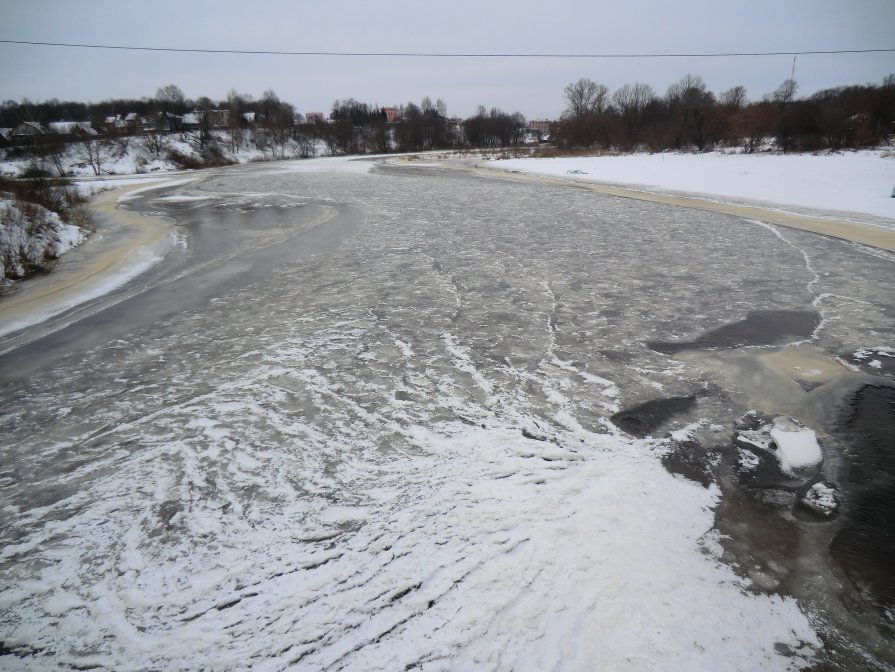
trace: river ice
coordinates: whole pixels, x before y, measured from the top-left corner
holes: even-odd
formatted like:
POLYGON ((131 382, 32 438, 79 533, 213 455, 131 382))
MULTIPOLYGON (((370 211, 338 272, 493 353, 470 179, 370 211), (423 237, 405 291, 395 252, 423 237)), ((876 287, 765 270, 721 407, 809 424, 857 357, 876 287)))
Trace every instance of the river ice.
MULTIPOLYGON (((267 267, 260 252, 245 282, 210 282, 215 267, 240 272, 244 240, 178 279, 179 293, 206 296, 148 325, 104 324, 97 314, 92 344, 25 379, 12 379, 2 387, 2 551, 0 555, 0 665, 10 669, 349 669, 380 670, 791 669, 806 666, 822 647, 816 623, 792 597, 766 591, 721 561, 721 540, 713 525, 719 490, 669 473, 661 462, 671 438, 631 438, 608 421, 620 409, 663 396, 700 393, 699 409, 676 427, 724 426, 739 412, 706 372, 646 346, 648 339, 688 340, 757 309, 810 310, 819 293, 834 288, 823 309, 844 317, 814 336, 819 345, 851 352, 865 343, 848 317, 858 304, 841 297, 859 295, 863 331, 889 324, 885 306, 874 304, 879 268, 892 262, 803 233, 778 234, 736 218, 437 170, 377 167, 357 162, 342 172, 306 162, 217 172, 174 195, 150 192, 130 203, 194 218, 182 229, 193 249, 205 243, 226 214, 242 213, 256 251, 274 244, 267 267), (353 216, 340 239, 300 255, 306 233, 289 238, 297 216, 314 202, 353 216), (273 202, 278 209, 258 232, 248 228, 273 202), (835 244, 836 264, 823 261, 835 244)), ((11 374, 16 362, 9 354, 0 364, 11 374)))

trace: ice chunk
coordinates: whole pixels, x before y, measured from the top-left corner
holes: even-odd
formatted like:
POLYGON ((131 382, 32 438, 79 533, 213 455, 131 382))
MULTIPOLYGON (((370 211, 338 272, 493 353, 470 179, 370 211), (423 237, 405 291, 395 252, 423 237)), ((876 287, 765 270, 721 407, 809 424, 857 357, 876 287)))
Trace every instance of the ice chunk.
POLYGON ((738 463, 742 471, 747 472, 754 471, 758 466, 760 462, 759 457, 752 452, 739 448, 738 463))
POLYGON ((795 475, 796 471, 815 466, 822 461, 823 456, 814 431, 800 426, 787 417, 779 417, 774 419, 774 425, 769 434, 777 447, 775 452, 782 471, 789 475, 795 475))
POLYGON ((838 506, 835 496, 835 489, 821 482, 813 485, 806 493, 801 502, 813 510, 825 516, 831 515, 838 506))

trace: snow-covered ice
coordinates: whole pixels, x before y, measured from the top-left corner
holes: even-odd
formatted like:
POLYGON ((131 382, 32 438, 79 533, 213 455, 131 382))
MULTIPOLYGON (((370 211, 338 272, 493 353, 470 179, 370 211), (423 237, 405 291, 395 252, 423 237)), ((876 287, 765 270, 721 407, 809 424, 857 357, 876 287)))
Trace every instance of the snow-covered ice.
POLYGON ((817 512, 823 515, 828 516, 834 512, 838 506, 836 499, 836 489, 821 482, 811 485, 802 500, 805 505, 817 512))
MULTIPOLYGON (((742 443, 753 446, 775 457, 783 473, 794 477, 804 470, 815 467, 823 461, 823 454, 817 440, 816 433, 788 417, 780 416, 756 429, 738 431, 737 440, 742 443)), ((752 460, 747 458, 741 462, 746 469, 753 468, 752 460)))
MULTIPOLYGON (((9 660, 23 669, 101 666, 117 669, 454 669, 783 670, 807 667, 823 646, 808 612, 762 569, 739 572, 722 561, 724 542, 713 528, 720 490, 671 475, 661 464, 667 440, 630 438, 609 422, 613 412, 646 400, 708 388, 707 374, 644 346, 646 330, 671 339, 740 320, 757 301, 755 256, 768 260, 760 274, 782 306, 808 304, 835 282, 868 304, 878 287, 862 285, 861 270, 875 276, 888 262, 837 246, 837 279, 825 280, 824 255, 814 255, 810 284, 802 254, 763 227, 698 213, 685 223, 652 204, 595 200, 590 193, 454 175, 437 181, 408 170, 398 178, 372 163, 337 160, 238 168, 189 185, 188 193, 215 195, 190 207, 197 242, 219 231, 224 215, 242 216, 237 249, 244 254, 249 240, 266 261, 275 247, 296 253, 285 263, 255 268, 249 282, 215 288, 214 298, 80 352, 60 370, 42 371, 9 387, 0 415, 10 445, 4 453, 0 609, 4 646, 31 656, 9 660), (292 240, 293 211, 264 206, 276 193, 324 204, 338 216, 292 240)), ((680 439, 730 427, 731 396, 715 403, 708 393, 699 400, 702 421, 681 425, 680 439)), ((240 257, 228 249, 181 278, 184 288, 215 284, 214 270, 237 268, 240 257)), ((830 320, 821 337, 885 319, 860 303, 862 320, 830 320)), ((788 455, 794 463, 805 463, 803 436, 788 455)))
POLYGON ((787 474, 792 475, 801 470, 816 466, 824 459, 814 431, 794 423, 791 419, 783 417, 776 417, 769 433, 776 446, 775 453, 782 471, 787 474))
POLYGON ((627 185, 647 191, 691 193, 778 204, 783 210, 788 206, 801 206, 806 208, 868 214, 893 220, 890 226, 895 229, 895 198, 890 197, 895 183, 895 152, 890 151, 859 151, 830 154, 729 154, 718 152, 701 154, 681 153, 639 154, 612 156, 498 160, 481 165, 494 169, 512 170, 578 180, 627 185))

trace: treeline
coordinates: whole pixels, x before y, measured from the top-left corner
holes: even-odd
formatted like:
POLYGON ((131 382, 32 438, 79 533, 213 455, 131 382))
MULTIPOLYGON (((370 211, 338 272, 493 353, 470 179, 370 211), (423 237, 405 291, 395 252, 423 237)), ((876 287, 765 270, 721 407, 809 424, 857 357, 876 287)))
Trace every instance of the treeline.
MULTIPOLYGON (((166 156, 185 168, 235 160, 222 156, 226 150, 234 156, 250 145, 272 158, 315 155, 322 144, 333 154, 402 152, 460 148, 499 148, 536 140, 547 132, 542 123, 534 133, 522 115, 479 106, 475 114, 465 119, 448 116, 445 102, 428 98, 393 107, 382 107, 349 99, 335 101, 329 113, 304 116, 269 89, 259 99, 231 90, 225 99, 187 98, 175 84, 160 87, 153 98, 107 100, 99 103, 7 101, 0 105, 0 129, 11 129, 0 141, 15 151, 34 151, 46 165, 58 163, 57 145, 77 141, 83 144, 83 160, 99 174, 103 167, 94 155, 134 137, 152 156, 166 156), (198 157, 185 156, 166 145, 166 138, 175 132, 188 139, 198 157), (61 121, 80 122, 68 130, 69 137, 41 129, 61 121)), ((549 129, 550 140, 562 149, 665 150, 695 149, 700 151, 720 146, 738 147, 749 153, 765 148, 786 151, 834 150, 878 145, 895 131, 895 75, 888 75, 880 85, 869 84, 823 89, 806 98, 797 98, 798 84, 790 79, 760 99, 749 101, 742 85, 717 94, 708 90, 701 76, 687 74, 660 95, 645 83, 626 84, 614 91, 589 79, 582 79, 564 88, 565 112, 549 129)))
POLYGON ((405 105, 384 108, 359 102, 353 99, 335 101, 329 116, 329 122, 319 122, 314 130, 332 154, 383 153, 391 151, 406 152, 440 149, 501 147, 517 144, 521 141, 526 122, 520 113, 508 114, 495 107, 488 112, 481 104, 475 115, 466 119, 448 118, 446 105, 440 98, 434 103, 426 96, 419 104, 410 101, 405 105))
POLYGON ((19 102, 8 100, 0 103, 0 128, 13 128, 24 122, 36 122, 44 126, 60 121, 81 121, 90 122, 94 129, 100 130, 107 126, 107 119, 132 114, 142 119, 153 119, 164 114, 179 116, 195 111, 232 110, 234 116, 246 113, 268 114, 278 112, 287 114, 290 118, 295 115, 295 108, 291 104, 282 102, 272 90, 265 91, 261 98, 255 99, 250 95, 231 90, 226 98, 216 101, 206 96, 187 98, 181 89, 175 83, 158 88, 154 97, 146 97, 138 99, 110 99, 97 103, 87 103, 54 99, 36 103, 25 98, 19 102))
MULTIPOLYGON (((505 146, 520 142, 526 121, 520 113, 508 114, 496 107, 488 111, 482 105, 470 119, 448 118, 445 102, 424 97, 419 104, 413 102, 393 107, 382 107, 360 102, 352 98, 335 101, 328 116, 308 114, 307 118, 269 89, 259 100, 232 90, 224 100, 215 101, 206 97, 190 99, 174 84, 159 88, 154 98, 109 100, 94 104, 52 100, 39 103, 7 101, 0 105, 0 127, 15 130, 27 121, 32 127, 23 128, 24 133, 8 137, 10 144, 28 148, 75 140, 90 142, 92 137, 106 138, 137 137, 152 154, 159 155, 166 151, 164 135, 174 133, 188 134, 206 166, 213 163, 223 135, 225 149, 235 154, 250 143, 274 157, 285 156, 287 145, 300 156, 312 156, 321 143, 333 154, 339 154, 505 146), (77 138, 61 138, 58 132, 41 135, 41 128, 49 129, 60 121, 86 122, 70 130, 77 138)), ((187 157, 177 156, 179 162, 187 161, 187 157)))
POLYGON ((773 92, 756 101, 748 101, 744 87, 737 86, 717 95, 708 90, 701 76, 688 74, 659 95, 646 83, 627 84, 611 93, 606 86, 585 78, 568 85, 564 90, 566 109, 553 130, 554 139, 561 147, 660 151, 672 149, 704 149, 719 146, 739 147, 748 153, 764 148, 771 139, 775 148, 785 152, 846 149, 878 145, 895 131, 895 75, 888 75, 879 86, 872 84, 840 87, 819 91, 806 98, 796 99, 798 84, 793 80, 786 80, 773 92))

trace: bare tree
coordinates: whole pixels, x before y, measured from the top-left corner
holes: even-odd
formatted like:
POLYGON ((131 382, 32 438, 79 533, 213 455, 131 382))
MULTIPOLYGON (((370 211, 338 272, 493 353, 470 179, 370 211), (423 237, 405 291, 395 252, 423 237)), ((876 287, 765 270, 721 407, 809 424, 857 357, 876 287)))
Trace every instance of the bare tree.
POLYGON ((103 165, 106 159, 107 150, 102 141, 98 140, 91 136, 86 136, 80 141, 77 153, 78 158, 91 167, 95 175, 98 176, 103 172, 103 165))
POLYGON ((141 133, 140 138, 140 142, 145 150, 152 153, 158 158, 167 147, 167 143, 164 135, 157 130, 144 128, 141 133))
POLYGON ((226 102, 228 107, 227 124, 230 140, 230 151, 234 153, 238 152, 243 140, 243 127, 244 121, 243 114, 245 110, 245 106, 248 101, 248 97, 238 93, 234 88, 228 92, 226 102))
POLYGON ((741 113, 747 107, 746 89, 739 85, 731 88, 720 94, 717 109, 719 135, 729 145, 736 146, 743 137, 743 125, 740 118, 741 113))
POLYGON ((738 85, 731 88, 720 94, 719 99, 721 104, 733 110, 739 110, 747 104, 746 89, 742 85, 738 85))
POLYGON ((752 153, 760 149, 767 136, 773 133, 774 126, 777 120, 777 114, 773 105, 766 101, 760 101, 744 107, 735 114, 732 119, 732 137, 742 142, 743 148, 746 153, 752 153))
POLYGON ((281 101, 271 88, 264 92, 260 101, 260 112, 263 119, 257 130, 268 136, 268 142, 275 156, 277 147, 279 149, 280 157, 284 159, 286 146, 292 134, 292 130, 295 122, 295 109, 291 104, 281 101))
POLYGON ((770 95, 773 101, 779 104, 787 104, 793 101, 798 88, 798 85, 796 81, 792 79, 787 79, 770 95))
POLYGON ((609 96, 608 88, 589 79, 582 78, 576 82, 565 86, 564 93, 567 105, 565 114, 572 118, 581 118, 592 115, 598 115, 604 112, 609 96))
POLYGON ((164 111, 177 114, 183 113, 185 97, 183 91, 176 85, 172 83, 158 88, 156 94, 156 98, 163 107, 164 111))
POLYGON ((776 103, 780 110, 780 123, 778 131, 778 144, 785 154, 788 150, 792 148, 794 141, 792 137, 790 126, 790 109, 795 97, 798 87, 797 81, 791 79, 786 79, 771 95, 771 100, 776 103))
POLYGON ((707 89, 703 79, 698 75, 687 74, 676 83, 668 87, 666 94, 666 101, 670 109, 676 113, 676 122, 674 140, 674 147, 679 148, 694 142, 700 151, 705 147, 705 122, 708 109, 713 105, 713 96, 707 89))
POLYGON ((317 143, 321 136, 320 131, 317 124, 305 121, 304 123, 300 123, 293 128, 293 139, 297 142, 300 156, 306 158, 315 156, 316 152, 317 143))
POLYGON ((42 171, 47 169, 45 167, 48 162, 54 167, 60 177, 64 177, 66 174, 64 163, 65 153, 67 146, 65 142, 47 142, 49 143, 36 144, 29 153, 33 155, 33 160, 36 166, 38 163, 42 171))
POLYGON ((656 97, 655 93, 649 84, 639 82, 634 84, 626 84, 614 92, 612 99, 624 124, 628 143, 633 147, 641 141, 643 115, 646 108, 656 97))

